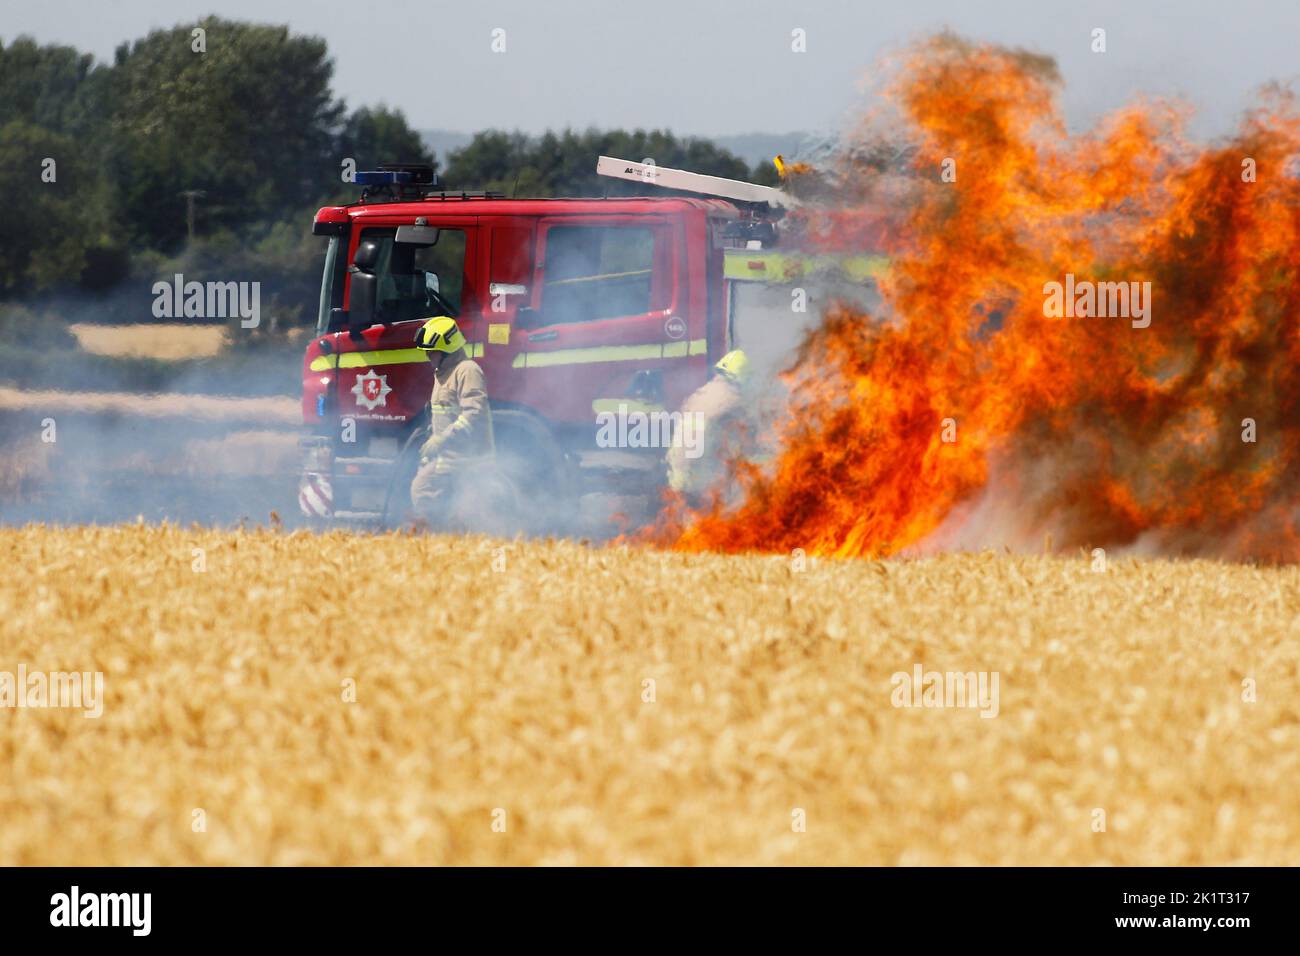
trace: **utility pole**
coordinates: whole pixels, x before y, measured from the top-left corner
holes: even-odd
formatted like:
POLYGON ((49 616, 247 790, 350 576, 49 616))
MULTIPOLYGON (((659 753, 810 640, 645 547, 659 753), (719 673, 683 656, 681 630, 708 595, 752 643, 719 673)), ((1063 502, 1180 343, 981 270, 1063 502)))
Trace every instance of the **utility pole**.
POLYGON ((206 198, 206 192, 199 190, 185 190, 178 194, 186 199, 187 215, 186 213, 188 241, 192 243, 195 235, 195 199, 206 198))

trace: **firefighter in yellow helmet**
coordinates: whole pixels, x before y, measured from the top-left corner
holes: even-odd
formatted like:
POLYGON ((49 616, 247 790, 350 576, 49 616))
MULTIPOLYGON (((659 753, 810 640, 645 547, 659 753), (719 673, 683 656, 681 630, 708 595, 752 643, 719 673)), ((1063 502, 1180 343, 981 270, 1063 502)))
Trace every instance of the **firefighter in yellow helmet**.
POLYGON ((743 451, 753 440, 750 393, 751 371, 749 360, 742 350, 734 350, 723 356, 715 365, 715 375, 685 400, 667 457, 669 487, 687 498, 691 504, 700 504, 706 494, 725 475, 727 462, 743 451))
POLYGON ((420 449, 420 466, 410 489, 412 504, 417 512, 435 524, 440 523, 459 476, 466 470, 491 461, 495 452, 491 414, 483 370, 466 353, 464 336, 452 317, 442 316, 429 319, 416 334, 416 346, 426 351, 435 372, 430 404, 430 436, 420 449))

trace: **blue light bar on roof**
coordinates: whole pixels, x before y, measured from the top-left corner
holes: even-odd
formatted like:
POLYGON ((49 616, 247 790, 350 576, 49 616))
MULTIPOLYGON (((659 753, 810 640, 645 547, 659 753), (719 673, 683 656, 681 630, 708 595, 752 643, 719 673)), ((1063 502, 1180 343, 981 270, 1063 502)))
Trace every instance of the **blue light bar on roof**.
POLYGON ((359 171, 354 174, 354 184, 365 186, 392 185, 408 183, 412 181, 412 175, 409 171, 402 170, 398 171, 359 171))

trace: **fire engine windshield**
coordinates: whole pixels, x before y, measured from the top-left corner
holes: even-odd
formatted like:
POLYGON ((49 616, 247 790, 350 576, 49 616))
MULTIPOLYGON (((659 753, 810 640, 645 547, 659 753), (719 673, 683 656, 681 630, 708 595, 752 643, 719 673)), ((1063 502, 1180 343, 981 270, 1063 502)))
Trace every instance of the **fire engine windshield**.
POLYGON ((329 329, 331 312, 332 308, 341 307, 341 282, 337 282, 340 238, 331 236, 327 250, 318 309, 317 335, 325 334, 329 329))
POLYGON ((446 314, 456 317, 460 311, 466 242, 464 231, 442 228, 434 246, 419 246, 395 242, 395 229, 371 229, 363 232, 361 239, 378 242, 379 252, 375 273, 378 278, 377 317, 381 322, 397 322, 446 314))

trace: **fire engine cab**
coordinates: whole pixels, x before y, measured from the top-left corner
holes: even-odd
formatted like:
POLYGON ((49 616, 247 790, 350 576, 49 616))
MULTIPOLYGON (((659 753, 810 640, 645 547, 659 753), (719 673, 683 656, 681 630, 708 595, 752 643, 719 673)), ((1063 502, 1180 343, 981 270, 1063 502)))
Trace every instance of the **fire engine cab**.
MULTIPOLYGON (((745 286, 769 291, 751 296, 747 312, 793 328, 788 287, 811 266, 775 251, 780 217, 795 202, 781 190, 601 156, 598 172, 696 194, 637 198, 509 199, 495 193, 443 191, 428 166, 388 166, 355 175, 364 190, 360 202, 319 210, 312 232, 328 238, 317 328, 304 356, 301 509, 312 518, 389 525, 406 515, 414 438, 425 423, 433 371, 413 337, 425 318, 445 314, 456 318, 468 341, 467 352, 484 370, 492 406, 498 465, 525 502, 544 502, 548 514, 592 491, 653 495, 662 480, 663 449, 606 451, 596 447, 596 415, 619 406, 673 410, 702 383, 722 354, 743 344, 737 324, 745 286)), ((869 260, 857 266, 865 279, 877 265, 869 260)))

